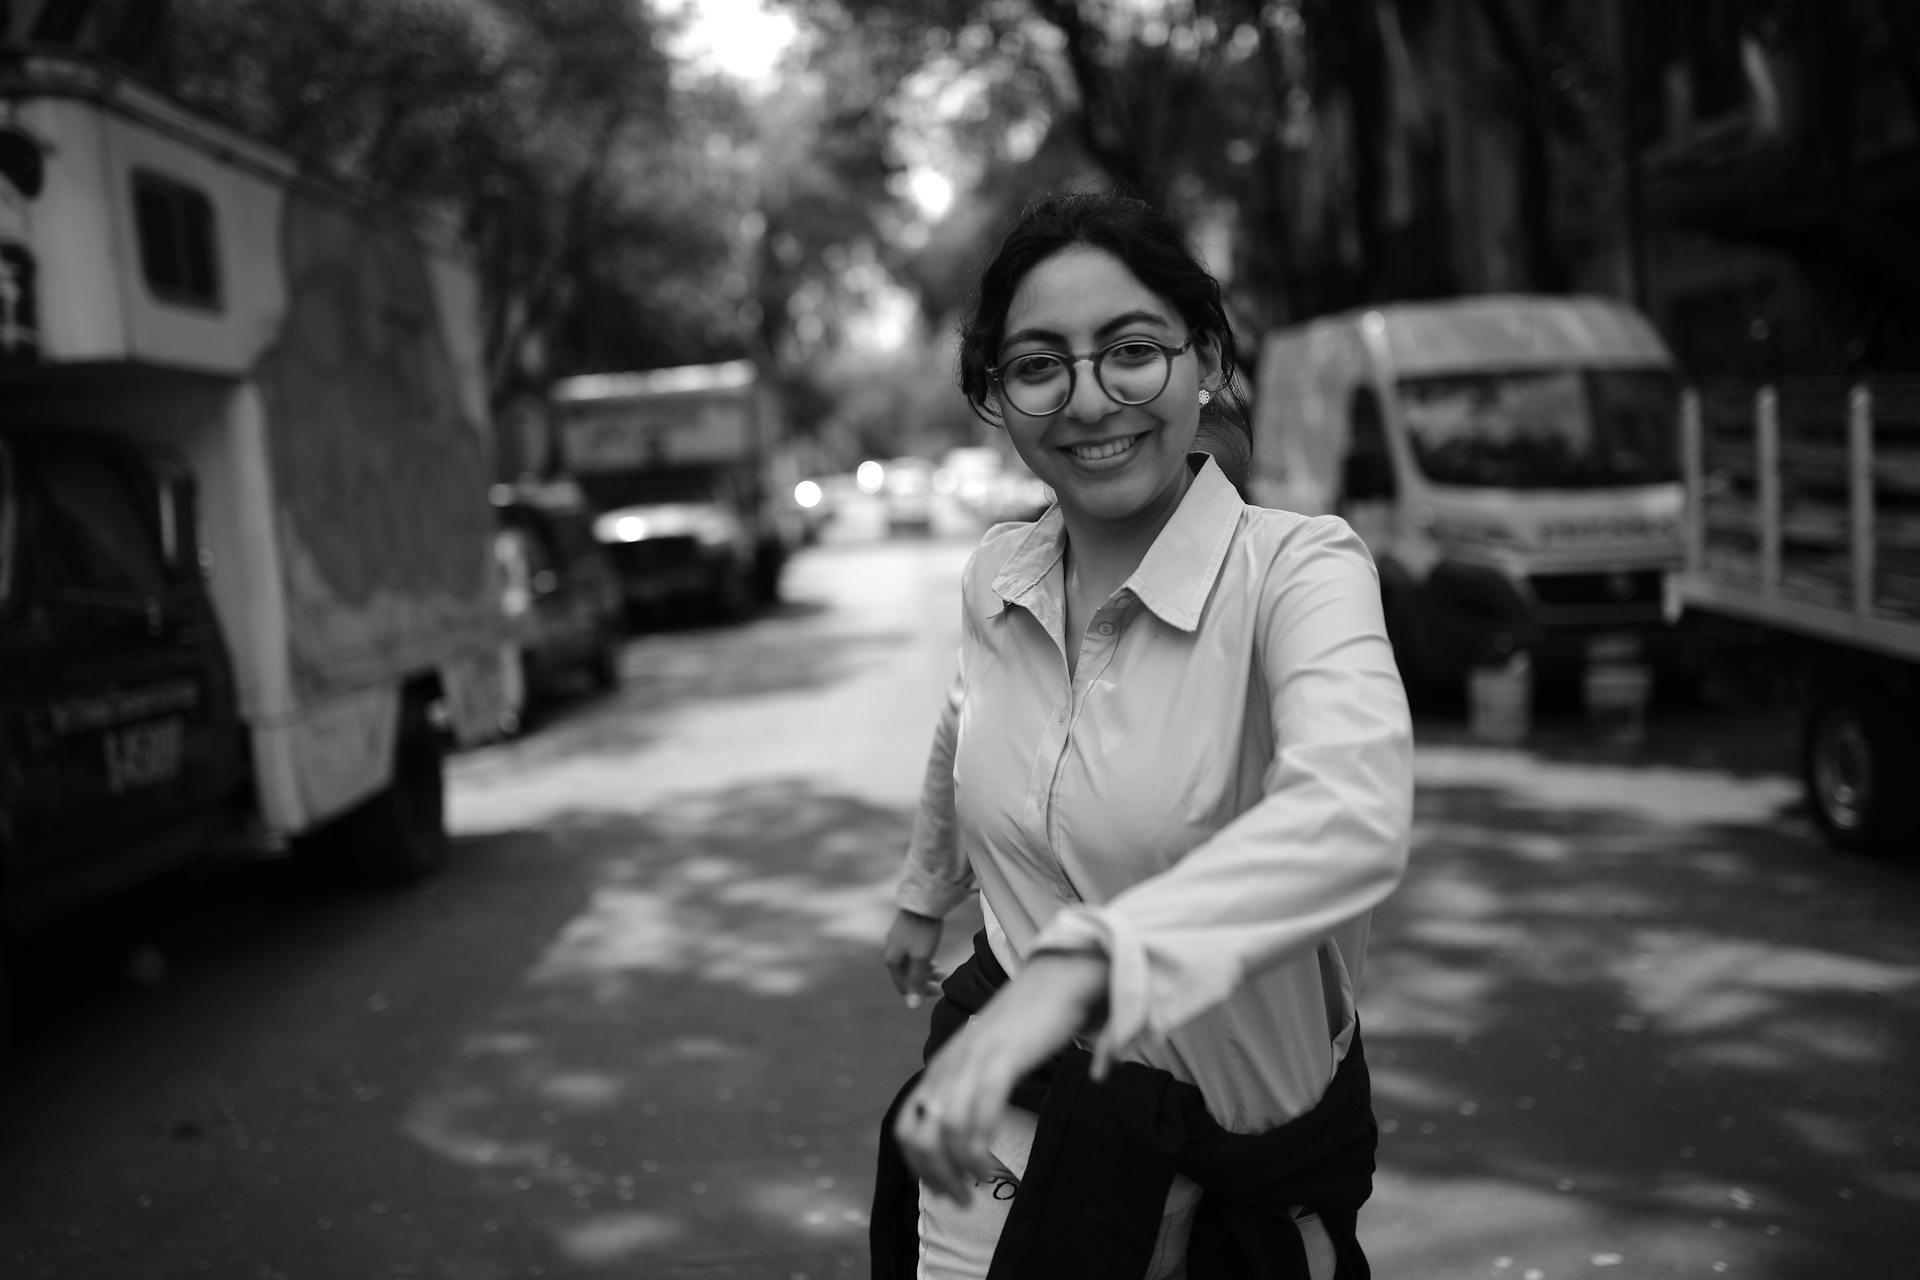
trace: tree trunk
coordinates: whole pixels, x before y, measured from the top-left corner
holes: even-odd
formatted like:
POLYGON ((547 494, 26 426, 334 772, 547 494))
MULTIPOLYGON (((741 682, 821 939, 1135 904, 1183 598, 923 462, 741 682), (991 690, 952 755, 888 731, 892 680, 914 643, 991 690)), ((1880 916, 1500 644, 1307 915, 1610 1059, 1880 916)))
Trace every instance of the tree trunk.
POLYGON ((1513 12, 1504 0, 1476 0, 1476 7, 1488 26, 1493 42, 1515 85, 1517 109, 1513 121, 1517 136, 1518 218, 1522 241, 1522 257, 1529 287, 1551 292, 1567 289, 1570 277, 1559 250, 1552 208, 1555 180, 1548 124, 1551 105, 1546 79, 1513 12))

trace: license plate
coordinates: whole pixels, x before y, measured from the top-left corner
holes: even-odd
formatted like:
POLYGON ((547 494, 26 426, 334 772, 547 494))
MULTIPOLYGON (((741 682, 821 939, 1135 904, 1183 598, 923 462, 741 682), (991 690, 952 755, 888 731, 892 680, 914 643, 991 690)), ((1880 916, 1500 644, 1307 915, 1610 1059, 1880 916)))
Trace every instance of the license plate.
POLYGON ((106 731, 102 736, 105 772, 109 791, 117 795, 170 782, 180 775, 184 763, 186 726, 183 717, 170 716, 116 727, 106 731))

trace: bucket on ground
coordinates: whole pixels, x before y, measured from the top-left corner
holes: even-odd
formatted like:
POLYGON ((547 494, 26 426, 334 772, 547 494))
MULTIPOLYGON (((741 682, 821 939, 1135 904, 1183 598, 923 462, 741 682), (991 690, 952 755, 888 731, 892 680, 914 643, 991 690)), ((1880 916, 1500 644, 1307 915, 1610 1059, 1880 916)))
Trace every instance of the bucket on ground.
POLYGON ((1652 690, 1652 670, 1644 661, 1639 637, 1631 635, 1603 635, 1592 638, 1586 646, 1582 690, 1588 722, 1600 740, 1611 745, 1633 745, 1644 738, 1647 710, 1652 690))
POLYGON ((1529 656, 1520 652, 1501 664, 1473 667, 1468 674, 1469 732, 1475 739, 1492 743, 1510 745, 1523 741, 1529 732, 1532 700, 1532 672, 1529 656))

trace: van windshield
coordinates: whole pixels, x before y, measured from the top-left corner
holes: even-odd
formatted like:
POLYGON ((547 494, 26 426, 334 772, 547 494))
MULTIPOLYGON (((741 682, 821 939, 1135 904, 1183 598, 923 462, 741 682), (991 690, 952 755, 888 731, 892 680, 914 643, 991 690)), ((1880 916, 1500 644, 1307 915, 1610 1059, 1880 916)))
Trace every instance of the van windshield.
POLYGON ((1405 380, 1400 385, 1404 419, 1419 470, 1436 484, 1533 489, 1606 487, 1671 482, 1679 479, 1676 379, 1665 370, 1534 370, 1405 380))
POLYGON ((600 510, 611 510, 624 507, 678 504, 711 504, 725 502, 730 490, 728 478, 720 469, 705 466, 684 465, 579 476, 579 483, 593 505, 600 510))

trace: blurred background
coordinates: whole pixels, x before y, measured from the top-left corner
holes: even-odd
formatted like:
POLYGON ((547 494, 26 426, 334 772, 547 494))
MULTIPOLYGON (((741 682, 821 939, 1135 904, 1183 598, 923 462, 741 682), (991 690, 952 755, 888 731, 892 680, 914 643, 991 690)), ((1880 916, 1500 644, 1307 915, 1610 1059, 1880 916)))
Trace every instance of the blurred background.
POLYGON ((959 642, 959 569, 987 526, 1037 517, 1051 496, 956 392, 954 325, 997 230, 1038 191, 1120 185, 1167 207, 1224 284, 1252 414, 1251 500, 1348 518, 1375 555, 1392 642, 1417 712, 1419 795, 1413 869, 1378 917, 1366 1005, 1384 1146, 1365 1235, 1380 1276, 1824 1278, 1910 1268, 1920 1169, 1920 9, 1895 0, 0 0, 0 1019, 0 1275, 74 1277, 863 1276, 874 1126, 925 1033, 887 987, 877 957, 933 722, 959 642))

